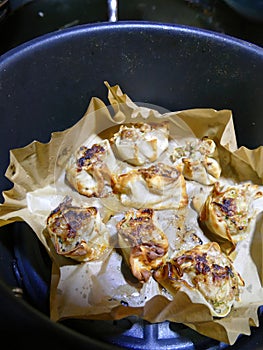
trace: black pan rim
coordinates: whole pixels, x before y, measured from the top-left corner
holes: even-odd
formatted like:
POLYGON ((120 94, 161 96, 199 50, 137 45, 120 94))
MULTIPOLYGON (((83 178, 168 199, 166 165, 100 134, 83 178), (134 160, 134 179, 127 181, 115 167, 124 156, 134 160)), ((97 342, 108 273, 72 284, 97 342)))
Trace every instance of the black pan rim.
POLYGON ((225 44, 226 45, 235 45, 235 46, 263 57, 263 48, 253 43, 232 36, 228 34, 221 33, 211 30, 186 25, 178 24, 147 21, 120 21, 116 22, 104 22, 83 24, 74 26, 74 27, 62 29, 50 32, 25 42, 10 50, 0 56, 0 70, 2 64, 6 64, 6 60, 10 62, 18 56, 23 55, 27 52, 33 49, 35 50, 40 49, 42 45, 46 45, 55 43, 59 40, 78 35, 84 35, 87 33, 103 31, 120 30, 150 30, 155 31, 160 30, 165 31, 169 34, 178 33, 184 34, 185 33, 205 39, 212 39, 225 44))

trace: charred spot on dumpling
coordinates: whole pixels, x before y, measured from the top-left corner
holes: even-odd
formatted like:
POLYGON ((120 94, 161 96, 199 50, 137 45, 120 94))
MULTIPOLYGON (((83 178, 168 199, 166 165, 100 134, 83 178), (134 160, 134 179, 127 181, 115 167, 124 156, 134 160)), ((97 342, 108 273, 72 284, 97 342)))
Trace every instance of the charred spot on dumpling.
POLYGON ((89 261, 99 259, 109 248, 109 234, 100 217, 98 209, 95 207, 81 207, 72 205, 72 199, 67 196, 62 203, 61 203, 53 210, 51 212, 47 218, 47 229, 55 248, 56 252, 60 255, 71 258, 78 261, 89 261))
POLYGON ((82 155, 78 158, 76 160, 76 164, 80 172, 84 166, 88 166, 94 163, 103 161, 103 159, 106 155, 106 148, 101 145, 97 144, 93 144, 91 148, 89 148, 85 146, 81 146, 79 150, 82 155))

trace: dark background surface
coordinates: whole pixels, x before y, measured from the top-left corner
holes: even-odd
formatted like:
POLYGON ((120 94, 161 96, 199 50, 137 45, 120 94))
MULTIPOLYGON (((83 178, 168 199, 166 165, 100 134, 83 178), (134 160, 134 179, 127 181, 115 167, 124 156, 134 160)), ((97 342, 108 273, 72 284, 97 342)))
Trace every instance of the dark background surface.
MULTIPOLYGON (((0 13, 0 54, 26 41, 46 33, 81 24, 107 21, 109 17, 108 14, 107 0, 1 0, 0 5, 7 1, 0 13)), ((118 12, 118 20, 139 20, 181 24, 212 30, 239 38, 263 47, 263 22, 254 21, 238 14, 222 0, 123 0, 119 1, 118 12)))

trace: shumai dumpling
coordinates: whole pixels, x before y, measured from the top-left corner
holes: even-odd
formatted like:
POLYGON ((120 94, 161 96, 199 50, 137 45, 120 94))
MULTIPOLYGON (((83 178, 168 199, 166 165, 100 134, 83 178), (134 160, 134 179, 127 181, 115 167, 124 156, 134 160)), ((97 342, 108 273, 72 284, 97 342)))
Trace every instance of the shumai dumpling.
POLYGON ((169 135, 168 124, 167 122, 161 122, 159 123, 136 123, 124 125, 121 125, 119 131, 115 133, 111 140, 120 159, 130 164, 137 166, 156 161, 159 157, 168 147, 168 139, 169 135))
POLYGON ((109 233, 106 227, 102 221, 98 209, 95 207, 80 207, 72 205, 72 198, 66 197, 62 203, 50 213, 47 219, 47 229, 56 251, 60 255, 70 258, 77 261, 90 261, 100 259, 106 252, 110 250, 109 245, 109 233))
POLYGON ((153 209, 142 209, 138 210, 129 210, 121 221, 117 223, 117 227, 118 241, 126 261, 130 267, 133 275, 141 282, 147 282, 152 275, 152 271, 156 270, 160 265, 164 264, 168 249, 168 241, 165 234, 158 225, 157 221, 155 219, 153 209))
POLYGON ((219 178, 221 174, 221 168, 219 163, 216 157, 216 145, 214 141, 209 138, 205 137, 199 140, 195 140, 191 142, 187 142, 186 145, 174 148, 173 152, 171 155, 171 160, 176 164, 180 164, 182 167, 182 172, 184 176, 187 180, 193 180, 200 183, 205 185, 209 185, 215 183, 219 178))
POLYGON ((251 222, 255 219, 257 212, 254 208, 253 202, 258 198, 262 197, 263 194, 258 185, 253 184, 249 182, 226 186, 222 185, 217 181, 202 207, 199 216, 201 223, 205 224, 208 229, 213 233, 233 243, 234 244, 243 239, 247 236, 251 222))
POLYGON ((77 151, 70 159, 66 167, 66 178, 68 181, 79 193, 88 197, 104 197, 112 192, 111 183, 111 173, 116 167, 116 160, 110 146, 109 141, 106 139, 98 143, 94 144, 89 148, 85 146, 81 146, 77 151))
POLYGON ((220 317, 226 316, 230 311, 235 301, 240 301, 241 297, 242 288, 245 284, 241 276, 235 269, 231 260, 220 250, 220 246, 215 242, 210 242, 203 245, 199 245, 189 250, 184 252, 172 259, 154 273, 154 278, 174 296, 178 290, 183 290, 190 293, 192 291, 200 293, 206 300, 213 316, 220 317))
POLYGON ((185 207, 188 203, 188 199, 185 180, 180 171, 176 168, 163 163, 158 163, 146 168, 140 168, 134 169, 128 172, 115 177, 113 183, 113 191, 120 196, 120 200, 123 205, 136 208, 146 208, 150 207, 156 209, 177 209, 185 207))

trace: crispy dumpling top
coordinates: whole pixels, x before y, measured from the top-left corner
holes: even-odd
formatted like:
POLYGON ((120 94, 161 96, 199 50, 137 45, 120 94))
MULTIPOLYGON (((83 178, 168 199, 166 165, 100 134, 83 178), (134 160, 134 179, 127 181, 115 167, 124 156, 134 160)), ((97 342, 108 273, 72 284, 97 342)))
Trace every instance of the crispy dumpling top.
POLYGON ((205 185, 209 185, 215 183, 219 178, 221 174, 221 168, 219 163, 216 157, 216 145, 214 141, 209 138, 205 137, 199 140, 199 139, 186 143, 186 145, 178 147, 175 147, 171 155, 171 160, 176 164, 180 164, 182 167, 182 172, 184 176, 187 180, 193 180, 205 185))
POLYGON ((172 208, 177 209, 186 206, 188 202, 185 179, 179 170, 175 167, 170 166, 163 163, 158 163, 146 168, 140 168, 134 169, 128 172, 115 177, 113 183, 113 189, 114 193, 119 194, 121 203, 126 206, 137 208, 146 208, 150 207, 154 209, 161 209, 172 208))
POLYGON ((91 147, 81 146, 77 151, 70 159, 66 168, 66 178, 71 185, 80 193, 88 197, 104 197, 112 192, 111 185, 111 173, 117 166, 115 157, 111 149, 109 141, 107 139, 92 145, 91 147))
POLYGON ((111 141, 115 148, 119 158, 123 161, 136 166, 142 165, 156 161, 159 157, 168 147, 168 139, 169 135, 168 124, 167 122, 161 122, 159 123, 135 123, 127 125, 121 125, 119 131, 112 137, 111 141))
POLYGON ((219 245, 215 242, 210 242, 203 245, 198 245, 191 249, 184 252, 167 262, 164 266, 157 270, 154 274, 155 279, 173 295, 184 286, 190 290, 198 291, 204 297, 211 309, 213 316, 224 317, 229 313, 234 302, 239 300, 244 282, 240 275, 235 269, 232 262, 221 250, 219 245))
POLYGON ((106 227, 101 220, 99 212, 96 207, 80 207, 72 205, 72 198, 66 197, 62 203, 50 213, 47 219, 47 229, 55 248, 56 252, 60 255, 71 258, 78 261, 90 261, 100 259, 109 249, 109 233, 106 227))
POLYGON ((259 189, 259 187, 248 182, 234 185, 222 185, 218 182, 216 182, 212 190, 201 209, 199 217, 201 222, 205 224, 210 231, 217 235, 234 243, 238 242, 240 240, 245 238, 249 230, 250 224, 257 214, 253 207, 253 203, 255 199, 262 197, 263 193, 259 189))
POLYGON ((134 276, 141 282, 146 282, 150 277, 153 271, 165 262, 168 250, 168 241, 166 236, 159 226, 154 216, 154 211, 151 209, 141 209, 139 210, 129 210, 121 221, 117 223, 117 230, 119 243, 125 258, 129 265, 134 276))

